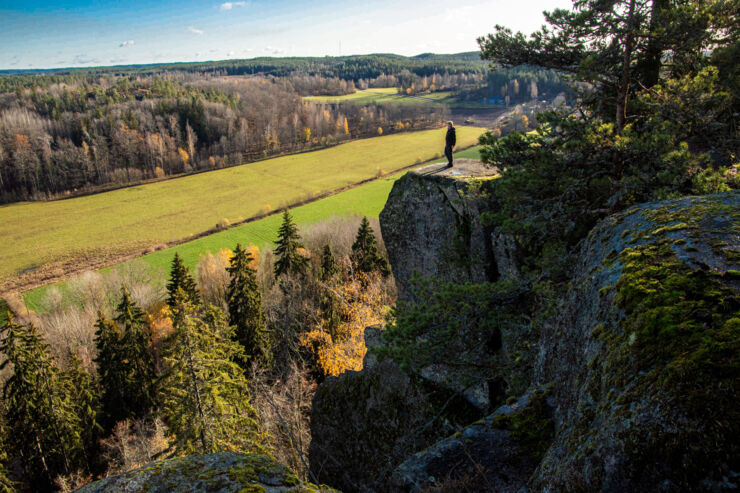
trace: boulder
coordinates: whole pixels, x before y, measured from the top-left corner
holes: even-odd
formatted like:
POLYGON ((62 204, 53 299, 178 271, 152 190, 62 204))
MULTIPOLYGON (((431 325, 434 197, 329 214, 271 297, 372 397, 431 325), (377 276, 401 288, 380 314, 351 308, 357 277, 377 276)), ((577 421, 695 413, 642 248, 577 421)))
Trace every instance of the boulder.
POLYGON ((444 281, 465 282, 484 282, 493 276, 490 238, 479 221, 481 199, 468 193, 470 182, 464 178, 451 176, 423 175, 409 172, 394 184, 380 218, 381 231, 397 285, 399 299, 414 299, 410 281, 415 274, 444 281))
MULTIPOLYGON (((450 396, 441 396, 429 391, 402 371, 391 360, 384 360, 359 372, 348 371, 338 377, 329 377, 319 386, 313 400, 311 425, 312 439, 309 449, 309 460, 312 473, 321 481, 345 491, 384 491, 387 480, 394 468, 406 457, 454 431, 450 418, 439 403, 450 396)), ((467 419, 474 415, 462 399, 457 399, 461 402, 450 401, 458 412, 468 411, 467 419)))
POLYGON ((735 192, 640 205, 600 222, 583 242, 568 291, 562 298, 557 315, 543 328, 535 372, 535 381, 552 383, 557 435, 529 483, 533 491, 736 491, 740 486, 740 414, 738 407, 740 336, 740 235, 740 196, 735 192))
POLYGON ((396 468, 391 479, 392 488, 400 492, 432 491, 436 488, 445 491, 493 491, 503 493, 515 493, 525 486, 552 438, 553 426, 550 407, 547 402, 548 388, 543 388, 526 394, 514 402, 501 407, 492 414, 428 448, 413 455, 396 468))
POLYGON ((291 492, 330 492, 337 491, 325 486, 318 487, 312 484, 303 482, 286 467, 266 455, 242 454, 230 452, 223 452, 207 455, 193 455, 181 458, 158 461, 141 468, 94 482, 78 489, 78 493, 166 492, 182 493, 193 492, 217 492, 221 493, 240 492, 286 493, 291 492))

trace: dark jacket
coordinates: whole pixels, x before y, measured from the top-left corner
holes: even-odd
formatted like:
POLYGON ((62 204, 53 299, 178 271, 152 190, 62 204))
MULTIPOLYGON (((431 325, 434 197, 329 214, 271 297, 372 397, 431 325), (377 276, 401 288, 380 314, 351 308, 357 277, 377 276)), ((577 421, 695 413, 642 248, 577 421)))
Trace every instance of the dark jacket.
POLYGON ((446 145, 448 146, 452 146, 456 145, 456 136, 455 129, 453 126, 452 128, 448 128, 446 135, 446 145))

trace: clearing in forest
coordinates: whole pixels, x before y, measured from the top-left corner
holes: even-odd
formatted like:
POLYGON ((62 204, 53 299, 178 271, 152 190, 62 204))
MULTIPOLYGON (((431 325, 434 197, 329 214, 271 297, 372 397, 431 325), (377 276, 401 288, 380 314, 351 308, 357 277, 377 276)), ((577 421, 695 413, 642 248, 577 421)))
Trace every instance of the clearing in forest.
MULTIPOLYGON (((444 128, 419 132, 405 133, 354 141, 319 151, 280 157, 230 168, 92 195, 57 201, 16 203, 0 206, 0 238, 4 239, 0 253, 0 290, 17 287, 30 277, 53 278, 82 264, 91 266, 156 245, 198 236, 222 223, 235 223, 287 205, 297 204, 333 191, 434 158, 443 151, 444 128)), ((458 148, 472 146, 485 128, 459 127, 458 132, 458 148)))

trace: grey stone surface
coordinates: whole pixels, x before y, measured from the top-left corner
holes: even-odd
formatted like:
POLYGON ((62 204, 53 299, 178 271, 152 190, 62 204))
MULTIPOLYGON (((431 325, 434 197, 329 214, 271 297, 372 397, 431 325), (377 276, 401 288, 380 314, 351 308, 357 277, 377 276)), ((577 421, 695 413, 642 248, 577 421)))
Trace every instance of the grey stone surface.
POLYGON ((155 462, 139 469, 103 479, 79 488, 78 493, 130 493, 147 492, 166 493, 209 492, 228 493, 245 491, 270 493, 297 492, 327 492, 336 491, 328 487, 317 487, 311 484, 302 482, 284 466, 266 455, 248 455, 229 452, 223 452, 207 455, 193 455, 186 457, 155 462))

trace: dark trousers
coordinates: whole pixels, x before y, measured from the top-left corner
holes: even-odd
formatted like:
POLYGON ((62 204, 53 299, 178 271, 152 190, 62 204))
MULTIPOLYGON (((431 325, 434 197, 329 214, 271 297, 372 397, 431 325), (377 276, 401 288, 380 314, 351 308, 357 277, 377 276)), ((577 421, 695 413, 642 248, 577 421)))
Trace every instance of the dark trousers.
POLYGON ((451 145, 447 145, 445 148, 445 156, 447 157, 448 161, 448 166, 452 166, 453 162, 452 147, 451 145))

